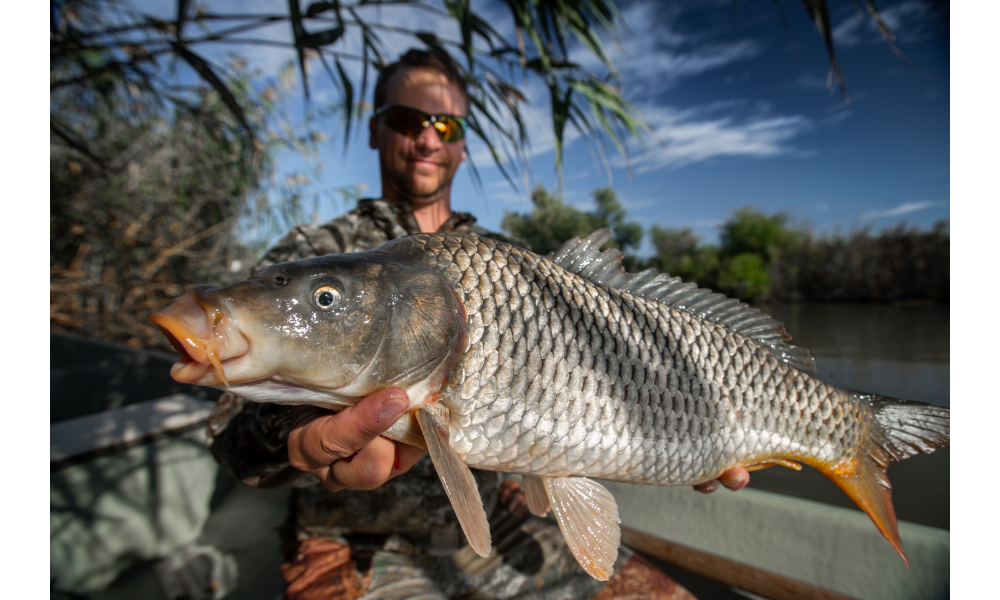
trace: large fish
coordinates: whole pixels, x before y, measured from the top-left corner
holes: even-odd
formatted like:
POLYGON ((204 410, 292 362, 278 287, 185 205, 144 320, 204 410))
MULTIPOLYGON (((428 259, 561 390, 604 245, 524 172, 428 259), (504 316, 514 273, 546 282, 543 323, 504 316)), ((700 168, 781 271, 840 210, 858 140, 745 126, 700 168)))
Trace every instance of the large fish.
POLYGON ((490 534, 482 502, 469 467, 522 474, 530 511, 541 516, 552 510, 574 556, 591 576, 606 580, 612 572, 620 540, 618 510, 612 495, 592 478, 644 484, 687 485, 712 480, 731 467, 798 466, 798 460, 819 469, 859 504, 904 560, 885 470, 888 463, 949 444, 949 409, 841 389, 816 380, 809 352, 791 345, 781 323, 737 301, 653 271, 625 275, 618 250, 598 251, 611 234, 603 229, 582 240, 575 238, 546 258, 502 242, 472 236, 424 234, 398 239, 369 252, 326 256, 268 266, 245 281, 225 287, 197 286, 151 319, 183 355, 170 371, 176 380, 226 389, 253 401, 343 408, 380 389, 395 387, 408 391, 411 409, 383 435, 428 450, 472 549, 484 557, 490 553, 490 534))

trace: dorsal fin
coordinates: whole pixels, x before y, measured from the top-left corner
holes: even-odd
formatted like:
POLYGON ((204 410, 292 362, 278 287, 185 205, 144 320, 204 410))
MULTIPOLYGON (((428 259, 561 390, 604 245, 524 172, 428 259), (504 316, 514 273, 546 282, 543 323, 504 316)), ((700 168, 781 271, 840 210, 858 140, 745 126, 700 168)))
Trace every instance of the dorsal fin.
POLYGON ((785 330, 783 324, 756 308, 705 288, 698 288, 694 282, 683 282, 680 278, 658 273, 652 268, 633 274, 626 273, 620 264, 624 255, 618 249, 599 250, 612 236, 610 229, 603 228, 582 239, 574 236, 546 257, 560 266, 595 283, 618 289, 647 299, 654 300, 707 321, 718 324, 729 330, 749 338, 769 351, 779 360, 805 372, 816 372, 815 363, 808 350, 786 343, 792 338, 785 330))

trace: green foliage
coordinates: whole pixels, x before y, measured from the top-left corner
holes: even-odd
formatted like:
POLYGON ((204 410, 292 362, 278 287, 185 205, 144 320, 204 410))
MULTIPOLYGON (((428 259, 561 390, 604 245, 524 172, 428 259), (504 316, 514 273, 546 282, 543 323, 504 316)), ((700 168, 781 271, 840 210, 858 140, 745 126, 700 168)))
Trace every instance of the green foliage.
POLYGON ((720 230, 721 254, 731 257, 746 253, 753 253, 765 256, 773 255, 794 244, 799 234, 787 227, 788 217, 782 213, 767 215, 752 207, 743 207, 724 223, 720 230))
POLYGON ((611 228, 614 235, 608 245, 626 250, 638 247, 642 236, 642 228, 638 223, 625 221, 627 214, 617 198, 612 188, 598 188, 592 193, 597 206, 594 211, 585 212, 564 203, 560 197, 547 191, 542 185, 537 185, 532 194, 533 210, 529 215, 506 211, 501 224, 503 229, 527 242, 533 251, 542 255, 547 254, 572 237, 583 237, 600 228, 611 228))
POLYGON ((719 274, 718 283, 719 288, 729 291, 733 295, 746 299, 755 299, 767 295, 771 287, 771 281, 763 260, 759 254, 744 252, 732 257, 727 261, 719 274))
POLYGON ((585 235, 589 233, 590 222, 586 214, 571 206, 565 205, 559 197, 548 192, 540 183, 532 192, 532 200, 534 207, 530 215, 506 211, 500 227, 526 242, 534 252, 544 255, 557 248, 562 242, 575 236, 585 235))
POLYGON ((719 251, 715 246, 698 246, 698 239, 689 228, 675 229, 666 229, 654 224, 649 231, 656 253, 649 265, 673 276, 678 276, 687 281, 714 282, 719 266, 719 251))
MULTIPOLYGON (((273 232, 305 221, 303 186, 309 181, 307 172, 293 173, 283 182, 270 183, 273 152, 283 147, 298 151, 307 161, 316 155, 317 132, 287 124, 279 86, 262 79, 259 74, 246 69, 246 62, 234 57, 226 70, 231 76, 225 81, 256 133, 254 149, 248 153, 226 101, 210 87, 203 85, 194 104, 164 104, 157 96, 140 89, 61 87, 51 92, 51 108, 59 123, 52 128, 50 163, 50 327, 55 331, 69 332, 137 346, 169 346, 145 318, 197 283, 224 283, 244 276, 254 261, 261 242, 273 232), (83 132, 88 144, 80 148, 65 131, 83 132)), ((61 72, 65 66, 54 60, 53 69, 61 72)))
POLYGON ((786 214, 767 215, 752 207, 743 207, 721 226, 721 246, 702 245, 690 229, 664 229, 654 225, 650 232, 657 254, 645 264, 714 290, 746 300, 881 301, 924 299, 947 302, 949 298, 949 236, 944 222, 925 232, 900 226, 875 235, 868 229, 854 231, 846 236, 815 237, 806 230, 790 225, 786 214))
POLYGON ((658 225, 653 225, 650 230, 651 240, 656 250, 658 255, 669 257, 692 253, 698 247, 698 238, 690 228, 674 229, 667 228, 667 229, 662 228, 658 225))

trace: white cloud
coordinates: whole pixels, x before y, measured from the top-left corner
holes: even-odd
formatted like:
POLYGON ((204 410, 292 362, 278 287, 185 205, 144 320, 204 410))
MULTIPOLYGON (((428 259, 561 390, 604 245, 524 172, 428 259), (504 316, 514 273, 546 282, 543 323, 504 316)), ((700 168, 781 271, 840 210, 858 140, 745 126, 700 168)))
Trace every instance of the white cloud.
MULTIPOLYGON (((643 147, 637 152, 633 148, 632 169, 638 174, 669 168, 675 168, 719 157, 769 157, 799 152, 791 144, 791 140, 813 127, 813 122, 801 115, 772 115, 765 109, 743 119, 735 115, 743 110, 745 102, 734 101, 716 103, 685 109, 668 106, 647 105, 638 107, 649 120, 662 144, 653 138, 647 138, 643 147)), ((554 150, 550 105, 542 97, 523 107, 523 118, 532 139, 528 154, 529 159, 554 150)), ((475 138, 469 141, 469 150, 479 169, 488 168, 495 163, 481 139, 475 138)), ((625 167, 625 159, 607 142, 604 149, 612 167, 625 167)), ((564 148, 568 148, 582 137, 572 126, 567 126, 564 135, 564 148)), ((547 93, 543 85, 532 86, 537 94, 547 93)), ((604 176, 604 169, 598 164, 593 167, 599 175, 604 176)))
MULTIPOLYGON (((648 95, 660 92, 674 85, 680 78, 698 74, 756 56, 760 50, 760 45, 751 39, 731 41, 711 41, 702 36, 680 31, 675 25, 683 8, 677 4, 666 6, 655 1, 633 2, 621 12, 626 29, 616 44, 611 44, 611 58, 623 76, 625 85, 630 95, 648 95)), ((604 69, 597 57, 584 48, 578 46, 569 53, 571 60, 596 73, 604 69)))
POLYGON ((629 211, 636 211, 653 206, 660 206, 663 202, 663 198, 652 198, 632 199, 619 197, 620 202, 625 209, 629 211))
POLYGON ((794 81, 789 86, 793 88, 811 90, 822 89, 827 90, 832 94, 836 89, 833 80, 827 75, 819 76, 812 70, 805 71, 794 81))
POLYGON ((572 174, 564 174, 564 181, 568 184, 572 182, 588 179, 594 175, 594 172, 590 170, 583 170, 572 174))
MULTIPOLYGON (((633 168, 638 173, 678 167, 719 157, 766 157, 792 153, 795 149, 790 144, 791 140, 812 127, 811 121, 799 115, 772 115, 765 113, 741 119, 731 116, 712 116, 724 108, 732 112, 730 103, 684 110, 671 107, 646 107, 642 109, 653 125, 662 144, 648 143, 641 153, 633 157, 633 168)), ((623 159, 615 159, 617 166, 624 165, 623 159)))
POLYGON ((888 209, 877 211, 871 211, 861 214, 859 218, 862 220, 869 220, 890 217, 896 217, 947 204, 947 202, 937 201, 925 201, 907 202, 888 209))
POLYGON ((488 195, 491 202, 499 201, 504 204, 513 204, 518 205, 514 210, 524 210, 524 205, 528 205, 530 211, 531 198, 522 192, 513 190, 504 179, 503 183, 505 187, 491 190, 488 195))
MULTIPOLYGON (((933 19, 931 15, 934 11, 933 5, 925 0, 910 0, 878 11, 886 24, 896 37, 896 44, 916 43, 927 39, 933 35, 933 19)), ((859 9, 854 11, 833 30, 834 43, 844 46, 852 46, 864 43, 881 43, 882 39, 874 21, 867 12, 859 9)))

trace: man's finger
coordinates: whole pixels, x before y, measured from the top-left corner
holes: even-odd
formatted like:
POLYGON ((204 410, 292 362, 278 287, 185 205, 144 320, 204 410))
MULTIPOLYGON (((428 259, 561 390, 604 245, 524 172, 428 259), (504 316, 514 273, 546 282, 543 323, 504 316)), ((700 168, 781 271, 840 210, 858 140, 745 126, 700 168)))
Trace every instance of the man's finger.
POLYGON ((297 422, 289 437, 289 458, 293 467, 308 471, 327 466, 358 451, 392 425, 406 410, 409 404, 406 392, 398 389, 386 389, 369 395, 356 405, 335 414, 316 416, 308 412, 297 417, 297 422))
POLYGON ((693 486, 695 490, 705 494, 714 492, 717 488, 719 484, 719 479, 714 479, 709 481, 698 484, 693 486))
POLYGON ((330 468, 328 477, 334 485, 355 490, 370 490, 379 487, 389 479, 392 471, 396 447, 392 440, 380 437, 376 437, 355 454, 346 459, 335 462, 330 468))
POLYGON ((743 466, 738 466, 730 469, 720 475, 719 480, 723 486, 731 490, 739 490, 746 486, 749 482, 749 473, 743 466))
POLYGON ((425 451, 420 448, 400 442, 395 442, 396 452, 394 459, 393 467, 391 471, 390 479, 398 476, 408 471, 423 455, 425 451))
POLYGON ((718 478, 693 486, 695 490, 704 493, 712 493, 717 489, 720 483, 727 488, 734 491, 744 488, 749 482, 749 472, 742 466, 736 466, 722 473, 718 478))

